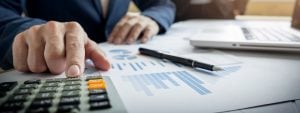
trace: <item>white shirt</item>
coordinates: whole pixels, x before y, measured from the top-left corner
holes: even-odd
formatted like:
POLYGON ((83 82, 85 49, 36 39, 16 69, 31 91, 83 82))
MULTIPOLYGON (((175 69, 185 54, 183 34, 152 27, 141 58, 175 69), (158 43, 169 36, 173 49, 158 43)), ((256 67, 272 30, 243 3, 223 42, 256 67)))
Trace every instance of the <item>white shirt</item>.
POLYGON ((106 18, 108 10, 109 0, 100 0, 102 6, 102 10, 103 12, 102 13, 104 18, 106 18))

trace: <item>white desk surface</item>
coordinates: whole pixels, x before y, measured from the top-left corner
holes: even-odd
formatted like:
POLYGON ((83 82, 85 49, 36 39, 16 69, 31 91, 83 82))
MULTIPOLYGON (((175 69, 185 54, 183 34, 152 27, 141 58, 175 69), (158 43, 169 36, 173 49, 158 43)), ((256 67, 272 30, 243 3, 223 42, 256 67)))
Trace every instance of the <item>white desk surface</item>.
MULTIPOLYGON (((228 53, 237 57, 246 64, 243 68, 247 70, 243 73, 238 73, 241 74, 249 75, 253 74, 262 76, 260 79, 266 79, 266 85, 270 85, 272 83, 267 83, 267 77, 282 77, 283 74, 287 77, 296 77, 290 81, 294 82, 298 80, 298 88, 300 85, 300 77, 295 76, 300 76, 300 53, 280 52, 255 51, 250 51, 228 50, 220 50, 226 53, 228 53), (265 78, 263 76, 267 76, 265 78)), ((185 53, 186 51, 195 52, 199 50, 198 48, 195 48, 189 45, 189 42, 182 38, 186 38, 184 32, 180 30, 188 31, 190 29, 195 29, 195 26, 208 25, 208 21, 204 20, 200 21, 195 21, 175 24, 172 28, 169 33, 166 34, 169 36, 160 36, 154 37, 154 39, 146 45, 158 45, 162 48, 172 48, 172 50, 175 50, 180 53, 180 52, 185 53), (181 31, 184 34, 180 34, 181 31), (163 43, 167 41, 169 43, 163 43)), ((242 110, 227 112, 230 113, 284 113, 282 112, 289 113, 300 113, 300 104, 299 100, 294 102, 288 102, 277 104, 273 104, 268 106, 264 106, 253 108, 247 109, 243 107, 242 110)), ((8 77, 11 76, 18 76, 19 72, 14 71, 10 71, 5 73, 0 74, 0 82, 5 81, 16 80, 15 77, 8 77)), ((283 81, 287 79, 282 78, 283 85, 289 86, 289 81, 283 81)), ((234 21, 223 21, 218 24, 223 24, 234 23, 234 21)), ((291 93, 299 94, 300 89, 295 91, 291 91, 291 93)), ((31 79, 31 77, 20 77, 21 80, 27 79, 31 79)), ((41 78, 38 76, 33 76, 33 78, 41 78)), ((299 96, 294 99, 300 99, 300 94, 299 96)), ((255 81, 255 79, 247 81, 255 81)))

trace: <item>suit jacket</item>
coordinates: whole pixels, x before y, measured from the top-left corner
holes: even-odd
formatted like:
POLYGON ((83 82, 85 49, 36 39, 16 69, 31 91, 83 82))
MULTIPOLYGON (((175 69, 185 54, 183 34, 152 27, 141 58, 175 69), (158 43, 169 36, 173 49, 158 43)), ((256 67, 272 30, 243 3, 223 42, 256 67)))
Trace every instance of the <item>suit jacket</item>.
MULTIPOLYGON (((25 30, 34 25, 46 23, 46 22, 51 20, 63 22, 71 21, 75 21, 81 24, 83 28, 91 39, 97 42, 101 42, 106 41, 106 37, 109 35, 116 24, 127 12, 129 4, 131 0, 109 0, 108 10, 106 19, 103 18, 101 4, 99 0, 0 0, 0 67, 3 69, 7 69, 12 68, 12 52, 11 48, 15 35, 25 30)), ((173 3, 169 0, 132 0, 137 6, 140 10, 142 14, 151 18, 158 23, 160 29, 159 33, 164 33, 169 27, 172 23, 174 19, 175 13, 175 7, 173 3)))

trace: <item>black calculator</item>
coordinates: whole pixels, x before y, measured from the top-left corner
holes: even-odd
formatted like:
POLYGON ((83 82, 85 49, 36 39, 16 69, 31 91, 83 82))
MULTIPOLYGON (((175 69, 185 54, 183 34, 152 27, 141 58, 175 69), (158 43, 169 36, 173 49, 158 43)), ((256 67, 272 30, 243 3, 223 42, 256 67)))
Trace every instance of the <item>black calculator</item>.
POLYGON ((101 75, 97 76, 92 76, 84 78, 59 78, 40 80, 15 81, 11 82, 6 82, 0 83, 0 113, 80 113, 97 112, 111 109, 110 100, 107 93, 105 83, 101 75))

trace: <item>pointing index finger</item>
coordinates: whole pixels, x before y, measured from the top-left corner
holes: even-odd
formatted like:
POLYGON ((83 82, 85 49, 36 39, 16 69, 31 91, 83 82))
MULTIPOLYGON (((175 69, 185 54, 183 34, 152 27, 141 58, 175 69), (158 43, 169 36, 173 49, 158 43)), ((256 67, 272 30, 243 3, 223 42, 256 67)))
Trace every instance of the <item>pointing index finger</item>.
POLYGON ((84 45, 86 41, 86 35, 85 33, 79 24, 75 22, 69 22, 67 23, 66 24, 66 29, 67 31, 65 35, 66 51, 66 60, 67 68, 66 73, 68 77, 77 77, 81 74, 83 73, 84 69, 85 52, 84 45))

